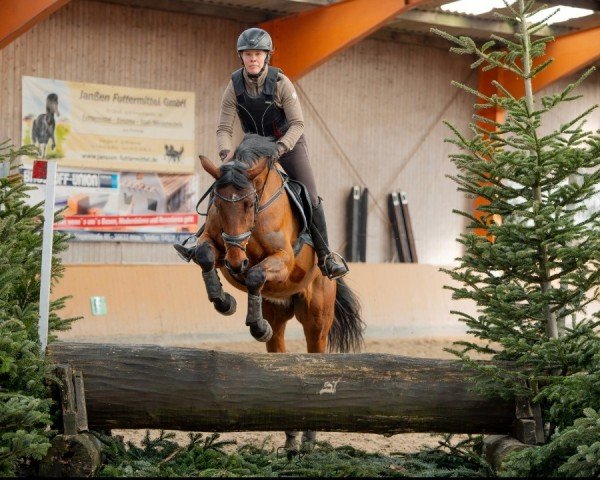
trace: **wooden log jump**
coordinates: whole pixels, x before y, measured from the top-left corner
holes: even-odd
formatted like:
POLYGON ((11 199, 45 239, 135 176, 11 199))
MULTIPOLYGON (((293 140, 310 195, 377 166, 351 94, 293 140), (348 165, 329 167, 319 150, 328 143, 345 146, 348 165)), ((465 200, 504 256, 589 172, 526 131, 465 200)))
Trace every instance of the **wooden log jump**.
POLYGON ((291 430, 344 431, 387 434, 424 432, 508 434, 515 418, 515 402, 492 400, 469 391, 468 373, 458 361, 417 358, 383 354, 254 354, 142 345, 90 344, 57 342, 48 345, 48 356, 54 363, 71 365, 83 373, 89 428, 98 430, 147 428, 192 431, 272 431, 291 430))

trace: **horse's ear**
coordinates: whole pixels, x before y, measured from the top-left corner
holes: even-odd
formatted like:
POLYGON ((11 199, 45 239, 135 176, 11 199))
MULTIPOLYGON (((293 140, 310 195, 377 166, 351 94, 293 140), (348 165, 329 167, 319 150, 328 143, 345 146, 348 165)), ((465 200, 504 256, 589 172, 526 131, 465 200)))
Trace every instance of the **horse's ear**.
POLYGON ((211 160, 206 157, 200 154, 199 158, 202 166, 206 172, 216 179, 219 179, 221 174, 219 167, 216 166, 211 160))
POLYGON ((265 168, 269 159, 269 157, 262 157, 258 159, 258 160, 252 167, 247 170, 247 175, 250 181, 251 180, 252 180, 262 172, 265 168))

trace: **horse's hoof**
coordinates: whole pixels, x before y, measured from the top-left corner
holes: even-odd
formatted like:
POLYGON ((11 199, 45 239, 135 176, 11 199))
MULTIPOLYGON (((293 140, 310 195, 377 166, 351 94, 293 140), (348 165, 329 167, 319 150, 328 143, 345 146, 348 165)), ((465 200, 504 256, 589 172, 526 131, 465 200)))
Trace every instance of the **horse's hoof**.
POLYGON ((288 449, 286 447, 286 457, 288 461, 290 461, 295 457, 299 455, 299 453, 300 453, 298 448, 294 448, 288 449))
POLYGON ((237 303, 234 297, 229 294, 224 292, 224 300, 217 299, 214 303, 215 309, 220 313, 226 316, 233 315, 236 311, 237 303))
POLYGON ((268 342, 271 338, 273 334, 272 329, 270 325, 267 321, 263 320, 262 322, 258 322, 250 325, 250 332, 255 339, 260 342, 268 342))
POLYGON ((300 448, 300 444, 297 438, 297 432, 286 432, 286 439, 284 447, 288 460, 291 460, 295 456, 299 454, 300 448))
POLYGON ((314 431, 308 430, 303 432, 301 440, 301 447, 300 449, 302 453, 306 453, 312 451, 316 444, 316 432, 314 431))
POLYGON ((315 443, 316 441, 316 432, 311 430, 307 430, 302 433, 302 437, 301 439, 302 443, 315 443))

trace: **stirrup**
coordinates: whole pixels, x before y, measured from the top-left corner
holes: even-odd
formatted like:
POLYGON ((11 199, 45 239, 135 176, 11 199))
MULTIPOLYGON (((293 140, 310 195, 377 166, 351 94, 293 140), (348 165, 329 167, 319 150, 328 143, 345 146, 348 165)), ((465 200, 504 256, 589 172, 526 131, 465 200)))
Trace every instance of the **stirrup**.
POLYGON ((325 275, 330 279, 334 280, 343 277, 349 273, 349 269, 345 260, 342 256, 335 252, 330 252, 323 258, 323 263, 318 265, 324 275, 325 275), (328 269, 327 264, 327 260, 330 260, 337 264, 336 257, 340 259, 345 269, 345 271, 336 275, 328 269))
POLYGON ((180 244, 172 244, 181 259, 189 263, 194 255, 195 246, 189 247, 184 247, 188 242, 193 239, 198 238, 204 227, 204 224, 198 231, 197 233, 188 237, 180 244))
POLYGON ((181 259, 189 263, 194 255, 194 248, 188 248, 181 244, 173 244, 173 246, 181 259))

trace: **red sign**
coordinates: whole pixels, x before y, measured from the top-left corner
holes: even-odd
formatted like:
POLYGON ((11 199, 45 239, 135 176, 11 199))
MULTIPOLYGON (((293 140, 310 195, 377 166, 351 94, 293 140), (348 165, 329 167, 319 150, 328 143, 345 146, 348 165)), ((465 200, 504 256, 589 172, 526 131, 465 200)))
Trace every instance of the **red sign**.
POLYGON ((32 175, 33 179, 46 179, 47 177, 47 161, 45 160, 34 160, 33 164, 32 175))
POLYGON ((83 228, 104 229, 108 228, 117 229, 121 229, 125 227, 140 227, 163 226, 196 227, 198 220, 198 214, 176 213, 171 214, 137 215, 123 215, 119 216, 111 215, 78 215, 66 216, 62 221, 57 224, 61 229, 70 228, 74 228, 78 229, 83 228))

